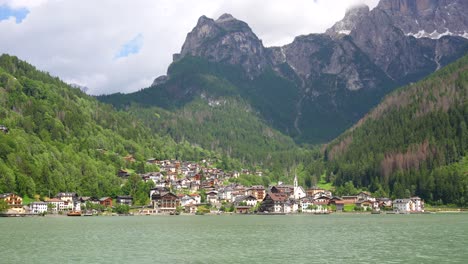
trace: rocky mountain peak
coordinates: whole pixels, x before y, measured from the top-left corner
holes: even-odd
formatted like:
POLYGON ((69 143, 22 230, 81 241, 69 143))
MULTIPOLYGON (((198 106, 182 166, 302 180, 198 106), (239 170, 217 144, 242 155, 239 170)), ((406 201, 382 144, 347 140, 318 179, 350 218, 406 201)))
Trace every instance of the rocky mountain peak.
POLYGON ((215 21, 219 23, 227 21, 236 20, 231 14, 225 13, 219 17, 219 18, 215 21))
POLYGON ((248 24, 242 21, 235 19, 231 14, 222 14, 216 21, 204 16, 200 17, 196 26, 187 36, 180 54, 174 54, 174 60, 176 61, 188 55, 193 56, 202 57, 211 61, 227 63, 235 65, 240 65, 250 76, 254 76, 260 73, 269 63, 265 53, 265 49, 261 41, 252 31, 248 24))
POLYGON ((326 35, 327 34, 333 37, 337 37, 341 35, 350 35, 351 31, 355 29, 358 22, 362 17, 367 16, 370 11, 368 5, 357 5, 352 7, 347 10, 345 16, 342 20, 338 22, 331 28, 326 31, 326 35))

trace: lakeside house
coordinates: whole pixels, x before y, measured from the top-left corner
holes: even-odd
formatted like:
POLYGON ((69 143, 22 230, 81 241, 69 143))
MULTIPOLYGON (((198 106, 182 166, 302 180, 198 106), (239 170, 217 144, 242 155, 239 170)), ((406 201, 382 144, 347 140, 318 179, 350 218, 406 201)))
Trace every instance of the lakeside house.
POLYGON ((257 198, 251 195, 246 195, 248 196, 238 196, 235 198, 234 205, 239 206, 244 206, 255 207, 257 204, 257 198))
POLYGON ((271 192, 267 194, 266 195, 260 206, 260 212, 280 213, 284 213, 284 205, 287 200, 288 200, 289 196, 285 193, 277 193, 271 192))
POLYGON ((171 192, 166 189, 160 189, 152 189, 151 196, 151 201, 153 208, 154 209, 159 213, 175 213, 177 209, 177 207, 181 205, 180 198, 175 194, 171 192))
POLYGON ((23 207, 23 198, 20 196, 14 193, 3 193, 5 194, 0 194, 0 199, 4 200, 8 206, 8 213, 19 213, 17 214, 25 213, 25 211, 23 207))
POLYGON ((404 199, 397 199, 393 201, 393 208, 395 212, 402 213, 417 213, 424 212, 424 203, 420 197, 415 196, 410 198, 404 199))
POLYGON ((64 211, 65 208, 68 208, 68 202, 66 207, 65 205, 65 202, 63 200, 56 198, 52 198, 45 201, 49 204, 48 207, 49 208, 51 213, 56 213, 60 211, 64 211))
POLYGON ((47 204, 46 202, 36 201, 37 202, 33 202, 29 205, 30 211, 30 213, 37 214, 42 214, 47 212, 48 208, 47 204))
POLYGON ((104 206, 107 207, 112 207, 113 205, 113 201, 111 197, 103 197, 99 199, 99 203, 104 206))

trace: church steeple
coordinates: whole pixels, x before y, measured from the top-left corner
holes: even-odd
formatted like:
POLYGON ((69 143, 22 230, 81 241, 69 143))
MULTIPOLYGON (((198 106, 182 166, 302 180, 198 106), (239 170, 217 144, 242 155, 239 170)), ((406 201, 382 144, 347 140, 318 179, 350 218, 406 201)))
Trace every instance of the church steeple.
POLYGON ((295 174, 294 181, 294 188, 296 189, 298 186, 297 174, 295 174))

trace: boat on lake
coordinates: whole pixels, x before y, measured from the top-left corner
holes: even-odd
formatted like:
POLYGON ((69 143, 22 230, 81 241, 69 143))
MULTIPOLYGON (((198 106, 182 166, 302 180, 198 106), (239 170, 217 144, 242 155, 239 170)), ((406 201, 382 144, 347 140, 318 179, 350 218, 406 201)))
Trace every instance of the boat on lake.
POLYGON ((77 211, 71 211, 67 213, 67 216, 81 216, 81 212, 77 211))

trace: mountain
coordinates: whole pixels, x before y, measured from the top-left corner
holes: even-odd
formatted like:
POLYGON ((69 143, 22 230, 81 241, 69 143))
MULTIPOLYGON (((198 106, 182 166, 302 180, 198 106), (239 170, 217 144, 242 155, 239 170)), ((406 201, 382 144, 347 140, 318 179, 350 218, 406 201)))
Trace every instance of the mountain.
POLYGON ((270 126, 253 106, 265 107, 265 111, 275 115, 287 124, 292 121, 288 113, 294 110, 293 105, 281 104, 283 99, 291 96, 283 87, 289 85, 292 91, 295 87, 288 81, 278 77, 271 72, 262 74, 253 81, 243 74, 242 68, 226 64, 213 63, 198 57, 187 56, 176 63, 172 64, 168 71, 170 78, 156 89, 145 89, 134 94, 104 96, 98 97, 102 102, 112 101, 115 105, 124 106, 125 111, 141 119, 157 133, 169 135, 177 141, 188 141, 192 144, 200 146, 206 149, 222 153, 227 156, 242 160, 245 164, 256 165, 262 164, 271 168, 283 164, 277 168, 278 174, 282 174, 284 169, 299 161, 308 156, 310 152, 299 148, 290 137, 284 135, 270 126), (270 94, 262 97, 261 94, 266 92, 257 88, 266 86, 270 87, 270 94), (263 85, 256 86, 256 82, 263 85))
MULTIPOLYGON (((399 85, 415 81, 429 74, 464 54, 466 50, 466 39, 459 37, 448 37, 439 36, 433 39, 411 37, 411 33, 405 33, 406 24, 402 24, 400 16, 410 17, 414 20, 418 20, 420 12, 409 13, 401 5, 399 10, 394 6, 398 2, 408 2, 406 1, 392 1, 382 0, 377 7, 370 11, 365 5, 349 10, 343 21, 339 22, 326 32, 334 37, 349 35, 357 46, 381 69, 393 80, 399 85)), ((458 1, 447 1, 436 6, 440 9, 451 6, 450 2, 458 1)), ((422 8, 420 3, 429 1, 408 1, 422 8)), ((461 27, 468 28, 468 24, 462 23, 461 27)), ((428 22, 420 27, 424 31, 424 26, 428 27, 428 22)), ((463 20, 466 15, 461 14, 459 18, 463 20)))
POLYGON ((268 63, 268 59, 266 55, 266 51, 262 43, 245 22, 237 20, 231 14, 224 14, 215 21, 204 16, 199 19, 196 26, 187 36, 180 53, 174 56, 175 60, 189 55, 191 56, 207 58, 214 61, 226 63, 234 65, 240 65, 248 75, 257 75, 267 67, 268 63))
MULTIPOLYGON (((121 179, 116 176, 119 168, 127 168, 136 172, 151 170, 146 163, 146 159, 152 157, 172 159, 198 160, 202 158, 210 158, 216 154, 183 142, 177 145, 171 138, 157 135, 141 121, 128 113, 115 111, 111 106, 100 103, 95 99, 72 87, 58 79, 38 70, 27 63, 15 57, 3 54, 0 58, 0 193, 13 192, 31 197, 36 194, 43 196, 65 191, 73 191, 85 196, 113 196, 121 194, 121 179)), ((148 198, 145 192, 142 199, 148 198)))
POLYGON ((446 35, 468 37, 468 31, 467 27, 468 21, 468 15, 466 11, 468 8, 468 2, 463 0, 450 1, 444 0, 399 0, 395 1, 388 0, 380 2, 378 8, 385 11, 387 14, 391 15, 393 23, 407 35, 418 38, 425 37, 436 39, 446 35))
POLYGON ((456 204, 465 207, 468 203, 468 171, 466 166, 468 158, 468 54, 456 62, 440 70, 421 81, 399 89, 386 96, 382 102, 350 129, 325 147, 325 157, 328 161, 328 169, 335 185, 341 186, 351 181, 355 186, 368 188, 373 192, 396 197, 406 197, 417 194, 430 203, 456 204))
POLYGON ((123 109, 131 105, 139 105, 143 107, 161 107, 170 111, 176 111, 205 94, 211 97, 224 97, 226 82, 230 88, 226 96, 233 96, 248 104, 262 122, 301 143, 324 143, 339 135, 362 117, 389 92, 400 86, 417 81, 462 56, 468 49, 468 39, 462 37, 461 29, 468 28, 466 21, 466 4, 462 1, 451 0, 443 1, 396 1, 382 0, 377 7, 371 10, 366 6, 358 6, 348 10, 343 20, 338 22, 324 34, 313 34, 296 37, 292 43, 279 47, 266 47, 245 22, 237 20, 231 15, 225 14, 215 20, 203 16, 188 35, 180 53, 174 55, 174 61, 168 70, 168 74, 155 79, 153 86, 129 95, 118 94, 98 97, 98 99, 123 109), (445 25, 452 34, 441 34, 436 38, 415 38, 413 32, 423 30, 428 31, 439 24, 432 20, 441 16, 447 21, 445 25), (419 20, 420 26, 406 27, 401 18, 419 20), (202 75, 210 77, 210 83, 201 83, 202 75))

